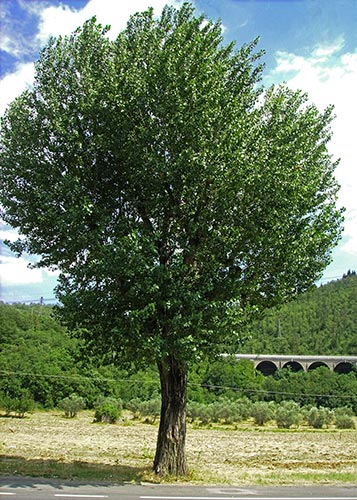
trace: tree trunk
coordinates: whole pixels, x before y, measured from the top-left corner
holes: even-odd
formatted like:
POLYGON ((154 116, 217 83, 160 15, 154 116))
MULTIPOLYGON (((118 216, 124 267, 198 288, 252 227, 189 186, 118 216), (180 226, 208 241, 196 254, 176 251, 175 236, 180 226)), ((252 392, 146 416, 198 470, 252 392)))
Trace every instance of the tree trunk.
POLYGON ((187 467, 185 455, 186 421, 186 402, 187 380, 187 369, 173 356, 169 356, 158 363, 161 386, 161 413, 156 452, 154 463, 154 471, 158 474, 163 476, 167 474, 178 475, 187 475, 187 467))

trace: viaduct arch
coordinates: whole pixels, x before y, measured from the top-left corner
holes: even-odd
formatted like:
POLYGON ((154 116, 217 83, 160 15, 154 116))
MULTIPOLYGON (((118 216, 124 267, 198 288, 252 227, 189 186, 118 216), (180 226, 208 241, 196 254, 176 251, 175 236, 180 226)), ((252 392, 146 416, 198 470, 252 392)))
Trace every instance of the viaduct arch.
POLYGON ((357 367, 357 356, 318 356, 296 355, 276 355, 254 354, 235 354, 236 360, 245 359, 252 361, 254 365, 254 368, 266 375, 272 375, 278 370, 289 367, 293 372, 302 371, 310 371, 319 367, 323 366, 328 368, 332 371, 339 373, 348 373, 352 371, 353 367, 357 367))

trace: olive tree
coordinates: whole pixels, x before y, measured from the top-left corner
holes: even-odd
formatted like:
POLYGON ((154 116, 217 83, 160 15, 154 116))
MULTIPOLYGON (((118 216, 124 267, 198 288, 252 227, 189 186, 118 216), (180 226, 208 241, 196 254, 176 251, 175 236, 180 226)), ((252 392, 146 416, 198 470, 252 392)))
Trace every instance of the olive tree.
POLYGON ((7 109, 2 122, 0 199, 3 220, 19 230, 23 237, 10 245, 14 251, 42 255, 39 265, 60 270, 57 294, 62 305, 59 312, 67 325, 85 339, 89 352, 105 354, 112 360, 127 359, 157 363, 161 384, 161 414, 154 468, 158 474, 186 474, 187 466, 185 457, 187 369, 190 363, 225 350, 239 335, 240 324, 253 314, 290 299, 309 288, 321 274, 340 235, 341 213, 336 207, 337 184, 333 174, 335 166, 325 147, 330 137, 331 107, 320 113, 303 92, 294 92, 283 86, 265 90, 259 87, 262 69, 256 40, 239 48, 224 44, 221 24, 194 15, 193 7, 186 3, 178 10, 167 6, 157 19, 151 9, 131 17, 126 27, 113 42, 107 35, 108 27, 102 27, 92 18, 70 36, 51 39, 38 60, 33 88, 22 93, 7 109))

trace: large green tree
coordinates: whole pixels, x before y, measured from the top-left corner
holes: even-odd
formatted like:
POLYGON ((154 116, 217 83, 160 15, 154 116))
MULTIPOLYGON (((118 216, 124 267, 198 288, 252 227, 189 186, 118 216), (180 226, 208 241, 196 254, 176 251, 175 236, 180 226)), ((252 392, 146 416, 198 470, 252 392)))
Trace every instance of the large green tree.
POLYGON ((194 15, 192 6, 185 4, 178 10, 166 6, 158 20, 151 10, 133 16, 115 41, 110 41, 104 28, 91 19, 69 37, 51 39, 38 60, 33 89, 23 92, 5 111, 1 139, 1 178, 0 197, 4 220, 19 229, 24 238, 12 245, 12 250, 42 255, 41 265, 57 267, 61 272, 57 292, 63 306, 60 311, 64 320, 84 338, 91 352, 106 352, 111 359, 124 358, 157 363, 161 381, 162 409, 154 467, 156 473, 184 474, 188 470, 184 453, 187 369, 191 361, 219 352, 238 336, 241 322, 254 313, 287 300, 308 289, 321 274, 340 235, 341 215, 335 205, 338 187, 333 176, 334 165, 327 151, 332 108, 320 113, 302 92, 293 92, 284 86, 263 91, 258 86, 262 70, 255 41, 236 50, 234 44, 224 46, 221 25, 194 15))

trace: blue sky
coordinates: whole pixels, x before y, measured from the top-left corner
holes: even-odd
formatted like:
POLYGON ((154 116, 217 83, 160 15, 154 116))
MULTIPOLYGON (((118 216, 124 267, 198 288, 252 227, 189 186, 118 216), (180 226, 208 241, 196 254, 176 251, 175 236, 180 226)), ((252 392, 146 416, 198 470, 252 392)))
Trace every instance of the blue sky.
MULTIPOLYGON (((240 45, 260 36, 260 47, 266 51, 263 85, 268 86, 274 83, 285 82, 294 89, 300 88, 308 92, 310 98, 321 110, 329 104, 334 104, 337 117, 333 125, 334 136, 330 144, 330 151, 333 156, 342 160, 335 174, 341 186, 339 204, 346 208, 344 237, 333 253, 333 262, 325 271, 322 283, 338 278, 349 269, 357 270, 357 97, 357 0, 194 0, 197 12, 222 21, 226 42, 234 40, 240 45)), ((61 0, 1 0, 0 7, 1 30, 0 35, 0 115, 14 98, 32 83, 34 71, 34 62, 38 57, 39 51, 51 35, 55 36, 68 34, 95 14, 102 24, 110 24, 112 38, 125 26, 129 15, 153 5, 156 13, 160 13, 165 4, 180 5, 180 0, 61 0)), ((29 269, 28 264, 34 261, 36 257, 23 256, 18 260, 1 242, 0 283, 0 301, 38 301, 42 297, 50 302, 54 295, 53 289, 56 283, 56 274, 45 270, 29 269)), ((0 221, 0 241, 5 238, 16 239, 16 233, 0 221)))

